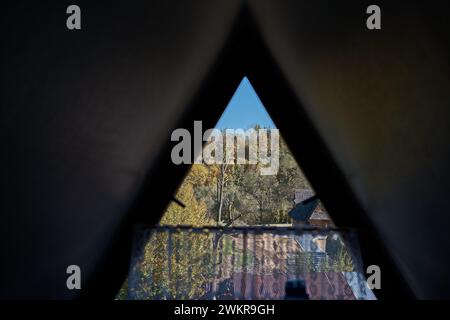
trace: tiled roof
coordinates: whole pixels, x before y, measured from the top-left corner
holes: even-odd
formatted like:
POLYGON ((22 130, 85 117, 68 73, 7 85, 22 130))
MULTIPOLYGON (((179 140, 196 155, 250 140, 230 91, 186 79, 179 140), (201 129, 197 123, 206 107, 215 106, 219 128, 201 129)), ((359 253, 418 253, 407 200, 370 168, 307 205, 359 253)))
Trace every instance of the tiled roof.
MULTIPOLYGON (((268 274, 261 275, 242 272, 235 272, 232 277, 233 287, 233 294, 234 298, 243 299, 283 299, 285 295, 285 283, 289 280, 287 276, 283 274, 272 275, 268 274)), ((306 290, 310 300, 355 300, 356 298, 344 275, 340 272, 310 272, 302 275, 306 286, 306 290)))
POLYGON ((344 275, 340 272, 312 272, 304 274, 304 280, 306 285, 306 289, 310 300, 355 300, 356 298, 344 275))
POLYGON ((315 194, 313 190, 309 189, 295 189, 294 194, 295 195, 294 202, 296 205, 301 202, 307 199, 312 197, 315 194))
POLYGON ((300 203, 298 204, 288 213, 289 217, 293 218, 295 221, 308 222, 315 209, 317 208, 318 204, 318 200, 314 200, 307 203, 308 204, 300 203))

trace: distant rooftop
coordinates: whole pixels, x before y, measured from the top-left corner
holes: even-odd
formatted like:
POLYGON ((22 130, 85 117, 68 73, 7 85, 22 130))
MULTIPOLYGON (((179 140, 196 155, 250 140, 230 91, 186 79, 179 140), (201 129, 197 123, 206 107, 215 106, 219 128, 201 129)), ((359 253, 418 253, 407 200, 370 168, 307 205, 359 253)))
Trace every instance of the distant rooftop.
POLYGON ((295 205, 296 205, 301 202, 308 199, 315 195, 315 193, 312 189, 308 189, 304 188, 306 189, 295 189, 294 193, 295 195, 294 201, 295 205))

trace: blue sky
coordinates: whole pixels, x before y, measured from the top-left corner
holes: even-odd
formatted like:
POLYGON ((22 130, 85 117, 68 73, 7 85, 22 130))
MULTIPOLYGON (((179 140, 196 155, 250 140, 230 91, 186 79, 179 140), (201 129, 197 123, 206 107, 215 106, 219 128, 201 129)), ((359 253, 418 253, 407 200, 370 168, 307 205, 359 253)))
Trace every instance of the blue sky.
POLYGON ((215 127, 218 129, 239 129, 237 128, 247 129, 257 124, 258 124, 262 127, 276 128, 276 127, 266 110, 255 91, 247 77, 244 77, 215 127))

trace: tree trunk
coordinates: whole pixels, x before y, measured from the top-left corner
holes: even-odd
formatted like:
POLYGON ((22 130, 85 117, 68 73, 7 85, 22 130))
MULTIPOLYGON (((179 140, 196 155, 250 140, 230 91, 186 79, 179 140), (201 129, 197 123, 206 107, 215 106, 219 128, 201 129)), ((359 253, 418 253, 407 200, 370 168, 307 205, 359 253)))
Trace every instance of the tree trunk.
POLYGON ((217 225, 221 224, 222 218, 223 198, 223 197, 225 182, 225 172, 226 168, 224 163, 220 167, 220 172, 218 184, 218 188, 219 188, 218 193, 218 197, 219 197, 218 202, 218 206, 217 225))
POLYGON ((219 204, 218 211, 217 224, 219 225, 221 223, 222 217, 223 198, 223 186, 221 186, 219 196, 219 204))

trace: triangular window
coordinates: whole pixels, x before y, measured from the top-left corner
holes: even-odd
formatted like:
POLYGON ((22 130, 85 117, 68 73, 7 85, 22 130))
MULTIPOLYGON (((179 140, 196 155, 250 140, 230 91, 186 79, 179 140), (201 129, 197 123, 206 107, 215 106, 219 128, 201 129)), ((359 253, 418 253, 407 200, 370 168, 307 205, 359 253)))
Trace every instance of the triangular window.
MULTIPOLYGON (((320 203, 314 200, 305 210, 300 202, 310 199, 315 194, 283 139, 280 135, 278 139, 279 151, 278 167, 272 174, 262 175, 259 164, 233 164, 225 163, 208 165, 204 164, 194 164, 177 192, 176 198, 180 201, 172 203, 162 217, 161 224, 202 226, 213 225, 226 226, 241 225, 282 225, 289 226, 293 224, 332 226, 331 220, 320 203)), ((266 129, 268 140, 270 136, 270 130, 277 130, 276 126, 270 117, 248 79, 244 77, 215 127, 223 133, 224 154, 228 148, 225 141, 227 130, 247 132, 248 129, 255 129, 256 134, 261 129, 266 129)), ((246 159, 248 160, 249 145, 246 145, 246 159)), ((237 140, 232 141, 236 144, 237 140)))

